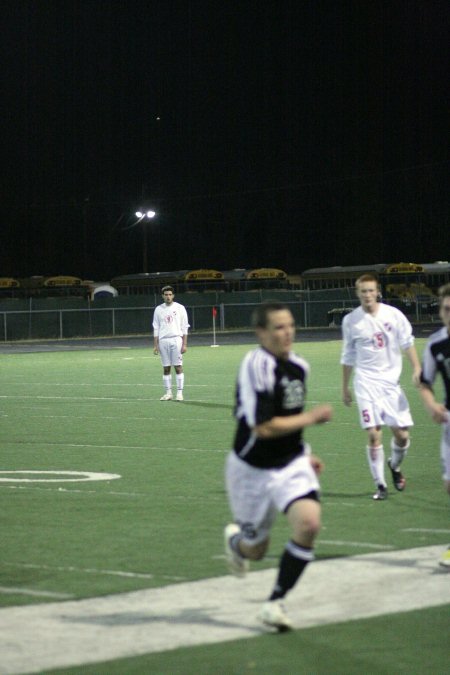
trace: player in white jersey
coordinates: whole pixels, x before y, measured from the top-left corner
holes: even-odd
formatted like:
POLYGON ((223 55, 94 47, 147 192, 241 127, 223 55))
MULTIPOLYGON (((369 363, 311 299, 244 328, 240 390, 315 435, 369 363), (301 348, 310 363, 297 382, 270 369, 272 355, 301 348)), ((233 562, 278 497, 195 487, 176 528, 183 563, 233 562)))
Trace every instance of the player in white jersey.
POLYGON ((163 368, 163 384, 166 393, 159 399, 163 401, 173 400, 171 367, 173 366, 176 374, 177 393, 176 400, 183 401, 184 378, 183 365, 183 355, 187 350, 187 339, 189 326, 187 312, 183 305, 174 301, 174 292, 172 286, 165 286, 162 290, 163 303, 155 308, 153 319, 154 353, 160 355, 163 368))
POLYGON ((321 460, 310 454, 310 448, 303 440, 303 429, 308 426, 328 421, 333 413, 329 405, 320 405, 304 412, 308 364, 291 351, 295 330, 294 319, 289 309, 281 303, 268 302, 258 306, 254 314, 254 323, 261 346, 247 354, 241 365, 237 382, 235 415, 237 423, 233 450, 228 454, 226 466, 226 486, 234 522, 226 526, 224 534, 226 557, 230 571, 237 576, 244 576, 250 560, 262 560, 268 548, 270 532, 278 512, 285 514, 292 533, 281 558, 277 581, 269 598, 260 611, 259 618, 264 624, 279 631, 289 630, 292 626, 281 601, 297 581, 308 563, 314 559, 313 547, 315 538, 320 528, 320 510, 318 474, 323 466, 321 460))
MULTIPOLYGON (((430 336, 423 354, 420 394, 426 409, 431 416, 434 422, 442 425, 441 447, 441 458, 444 484, 447 492, 450 496, 450 284, 446 284, 439 289, 440 310, 439 314, 444 325, 430 336), (445 404, 439 403, 436 399, 432 388, 438 372, 441 375, 445 391, 445 404)), ((443 554, 440 560, 440 565, 450 569, 450 546, 443 554)))
POLYGON ((352 395, 349 387, 351 375, 354 368, 354 391, 359 410, 361 427, 367 430, 368 438, 366 450, 370 471, 377 488, 373 498, 382 501, 388 496, 384 472, 384 451, 381 426, 386 425, 390 427, 393 435, 391 441, 391 454, 388 464, 391 471, 394 487, 400 491, 404 490, 406 481, 399 467, 410 445, 409 428, 413 423, 407 399, 399 384, 402 367, 402 350, 406 354, 413 368, 413 381, 418 387, 421 370, 415 347, 411 324, 398 309, 379 302, 380 290, 376 277, 367 273, 356 281, 356 293, 361 305, 344 318, 342 326, 343 342, 341 361, 343 368, 342 398, 345 405, 351 405, 352 395))

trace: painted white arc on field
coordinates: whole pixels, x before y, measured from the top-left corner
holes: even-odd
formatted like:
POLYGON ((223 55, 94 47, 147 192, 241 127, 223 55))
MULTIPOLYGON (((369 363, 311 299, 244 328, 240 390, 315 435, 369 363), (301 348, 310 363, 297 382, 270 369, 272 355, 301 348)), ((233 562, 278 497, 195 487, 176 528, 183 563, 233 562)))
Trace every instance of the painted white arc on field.
POLYGON ((98 481, 107 481, 121 478, 121 475, 117 474, 94 472, 66 471, 30 470, 0 470, 0 482, 24 482, 28 483, 33 482, 75 482, 98 481), (54 476, 50 478, 42 477, 47 475, 54 476), (24 476, 32 476, 30 479, 24 476))

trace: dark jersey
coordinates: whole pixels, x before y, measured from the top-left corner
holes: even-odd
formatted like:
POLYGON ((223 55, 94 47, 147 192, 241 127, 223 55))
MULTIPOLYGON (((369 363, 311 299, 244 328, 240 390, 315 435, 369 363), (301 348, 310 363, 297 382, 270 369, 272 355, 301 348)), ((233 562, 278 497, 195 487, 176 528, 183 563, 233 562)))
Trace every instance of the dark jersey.
POLYGON ((450 337, 446 327, 443 327, 432 334, 429 339, 424 350, 422 368, 421 381, 428 386, 432 387, 436 376, 438 372, 441 374, 445 390, 445 407, 450 410, 450 337))
POLYGON ((237 427, 234 443, 234 450, 241 459, 256 467, 262 468, 283 467, 290 463, 294 458, 303 453, 302 430, 274 439, 258 439, 252 431, 254 427, 274 417, 295 415, 303 411, 306 391, 306 378, 310 368, 304 360, 292 353, 287 360, 277 358, 260 346, 247 354, 241 365, 237 382, 235 416, 237 420, 237 427))

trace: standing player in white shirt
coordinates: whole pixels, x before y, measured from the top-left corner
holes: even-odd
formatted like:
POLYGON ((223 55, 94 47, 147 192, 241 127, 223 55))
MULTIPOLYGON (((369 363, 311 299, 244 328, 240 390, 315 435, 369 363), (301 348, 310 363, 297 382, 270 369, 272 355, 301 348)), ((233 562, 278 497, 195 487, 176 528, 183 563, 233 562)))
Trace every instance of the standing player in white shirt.
POLYGON ((174 292, 172 286, 164 286, 162 290, 163 303, 155 308, 153 319, 154 353, 160 355, 163 371, 163 384, 165 388, 165 393, 160 400, 164 401, 173 400, 171 366, 175 368, 177 389, 176 400, 183 401, 184 378, 183 365, 183 355, 187 350, 187 339, 189 324, 186 310, 183 305, 174 301, 174 292))
POLYGON ((406 481, 399 468, 410 444, 409 429, 413 424, 407 399, 399 384, 402 367, 402 349, 413 367, 413 381, 418 387, 421 369, 414 343, 411 324, 400 310, 379 302, 380 288, 375 276, 366 273, 356 281, 356 293, 361 305, 345 317, 342 324, 343 342, 341 361, 343 368, 342 398, 345 405, 350 406, 352 397, 349 386, 351 374, 354 367, 355 373, 353 385, 362 427, 368 433, 367 456, 370 470, 378 491, 372 496, 376 500, 384 500, 387 496, 387 487, 384 474, 384 452, 381 426, 386 425, 390 427, 393 435, 391 441, 391 454, 388 464, 391 471, 394 487, 400 491, 404 490, 406 481))

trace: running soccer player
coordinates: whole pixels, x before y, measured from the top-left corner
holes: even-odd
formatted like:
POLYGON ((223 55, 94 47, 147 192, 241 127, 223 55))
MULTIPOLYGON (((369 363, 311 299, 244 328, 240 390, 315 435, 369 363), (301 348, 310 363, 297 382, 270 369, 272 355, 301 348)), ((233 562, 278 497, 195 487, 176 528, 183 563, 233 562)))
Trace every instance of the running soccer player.
POLYGON ((413 367, 413 382, 419 386, 421 368, 414 344, 411 324, 400 310, 379 302, 380 290, 376 277, 366 273, 356 280, 356 293, 361 305, 345 317, 342 326, 343 342, 341 358, 343 369, 342 398, 345 405, 350 406, 352 401, 349 385, 351 374, 355 367, 355 375, 353 384, 362 428, 367 431, 368 441, 366 450, 370 471, 376 486, 374 500, 386 500, 388 492, 384 472, 384 451, 381 426, 388 425, 392 432, 390 458, 388 462, 395 490, 404 491, 406 481, 399 468, 410 446, 409 429, 413 424, 407 399, 399 384, 402 367, 402 349, 413 367))
POLYGON ((281 303, 269 302, 259 305, 252 316, 260 346, 246 355, 241 365, 237 382, 235 415, 237 423, 233 450, 228 455, 226 465, 226 487, 234 522, 226 526, 224 533, 225 550, 229 571, 242 578, 249 567, 249 560, 261 560, 269 547, 269 537, 277 512, 284 512, 291 529, 291 538, 286 545, 280 561, 277 581, 268 600, 257 616, 264 624, 279 631, 289 630, 292 626, 281 601, 296 583, 308 563, 314 559, 313 547, 315 538, 320 528, 319 475, 322 468, 321 460, 311 454, 310 448, 303 440, 303 428, 330 420, 333 412, 329 405, 320 405, 304 412, 308 363, 291 351, 295 330, 294 319, 288 307, 281 303))
POLYGON ((183 355, 187 350, 187 339, 189 324, 186 310, 183 305, 174 301, 174 292, 172 286, 166 286, 161 289, 164 302, 155 308, 153 319, 154 353, 160 355, 163 371, 163 384, 166 393, 159 400, 164 401, 173 400, 171 367, 173 366, 176 374, 176 382, 177 388, 176 401, 183 401, 184 378, 183 365, 183 355))
MULTIPOLYGON (((430 336, 424 350, 421 379, 420 394, 425 407, 435 423, 442 425, 441 448, 441 456, 444 486, 450 496, 450 284, 446 284, 440 288, 438 293, 440 305, 439 315, 443 323, 442 327, 430 336), (445 390, 445 405, 436 401, 432 387, 438 372, 441 375, 445 390)), ((440 565, 450 569, 450 546, 441 556, 440 565)))

